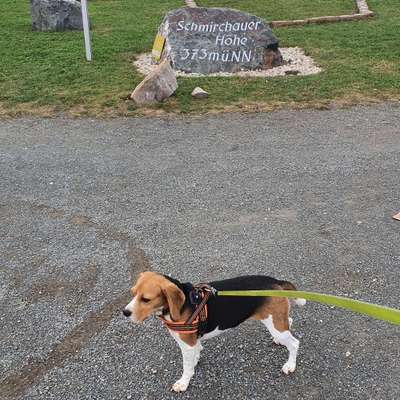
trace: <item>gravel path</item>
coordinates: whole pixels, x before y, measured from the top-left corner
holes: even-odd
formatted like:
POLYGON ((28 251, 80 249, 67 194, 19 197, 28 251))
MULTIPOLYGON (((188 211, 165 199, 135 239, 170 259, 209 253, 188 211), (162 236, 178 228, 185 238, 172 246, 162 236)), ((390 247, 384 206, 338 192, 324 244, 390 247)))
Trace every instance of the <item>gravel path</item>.
POLYGON ((274 344, 263 326, 251 322, 208 343, 189 392, 175 396, 167 390, 180 374, 181 363, 178 348, 157 321, 152 320, 141 326, 130 325, 119 312, 126 299, 131 277, 151 264, 158 270, 194 282, 249 273, 264 273, 296 282, 303 289, 346 295, 399 308, 400 223, 390 218, 399 209, 400 107, 385 103, 379 106, 327 111, 282 111, 274 113, 171 119, 118 119, 106 121, 87 119, 25 119, 0 121, 0 399, 10 400, 212 399, 393 400, 398 398, 400 377, 400 330, 396 327, 345 311, 311 303, 294 311, 294 333, 301 341, 297 373, 287 377, 279 373, 287 352, 274 344))

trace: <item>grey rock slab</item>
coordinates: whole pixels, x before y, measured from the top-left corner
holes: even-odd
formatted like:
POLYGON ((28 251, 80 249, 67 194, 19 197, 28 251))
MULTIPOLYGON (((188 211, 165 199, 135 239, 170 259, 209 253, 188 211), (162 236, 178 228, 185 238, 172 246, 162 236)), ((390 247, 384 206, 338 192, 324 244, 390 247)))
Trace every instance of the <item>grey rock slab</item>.
POLYGON ((39 31, 54 31, 77 30, 82 30, 83 28, 80 2, 75 0, 30 0, 30 9, 32 21, 32 29, 39 31))
POLYGON ((171 67, 169 60, 164 60, 161 64, 144 79, 135 89, 131 95, 131 99, 135 101, 138 105, 142 105, 162 101, 172 95, 178 87, 174 70, 171 67))
POLYGON ((282 64, 282 58, 278 48, 278 40, 266 22, 259 17, 233 9, 223 8, 184 8, 173 10, 167 14, 159 29, 159 33, 164 36, 166 40, 163 54, 163 58, 170 58, 173 69, 190 73, 210 74, 220 72, 236 72, 242 70, 253 70, 266 69, 282 64))

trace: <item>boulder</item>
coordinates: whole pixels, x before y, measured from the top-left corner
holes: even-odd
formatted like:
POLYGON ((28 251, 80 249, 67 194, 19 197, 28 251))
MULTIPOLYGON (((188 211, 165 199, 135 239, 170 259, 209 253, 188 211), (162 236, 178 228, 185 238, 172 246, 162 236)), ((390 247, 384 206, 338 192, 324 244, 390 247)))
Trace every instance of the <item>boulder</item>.
POLYGON ((229 8, 207 8, 203 7, 191 8, 186 7, 171 11, 165 17, 159 29, 159 34, 165 38, 165 43, 162 57, 170 58, 172 66, 175 70, 190 73, 208 74, 222 72, 234 73, 243 70, 253 70, 268 69, 282 64, 283 60, 279 48, 278 40, 266 22, 257 16, 229 8))
POLYGON ((166 59, 158 65, 135 89, 131 95, 131 99, 135 101, 138 105, 144 105, 162 101, 172 95, 176 90, 178 86, 174 70, 172 68, 169 60, 166 59))
POLYGON ((77 30, 83 30, 82 16, 81 11, 81 3, 76 0, 30 0, 30 9, 32 21, 32 29, 38 31, 54 31, 77 30))

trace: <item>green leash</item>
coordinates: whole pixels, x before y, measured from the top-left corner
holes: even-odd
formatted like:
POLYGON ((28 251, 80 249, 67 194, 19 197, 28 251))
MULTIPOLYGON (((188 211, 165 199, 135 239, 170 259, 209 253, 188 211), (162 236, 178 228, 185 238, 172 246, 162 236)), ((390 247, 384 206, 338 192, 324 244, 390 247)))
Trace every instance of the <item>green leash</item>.
POLYGON ((242 290, 236 291, 217 291, 217 296, 241 296, 245 297, 254 296, 260 297, 260 296, 296 298, 300 298, 325 304, 332 305, 370 316, 396 325, 400 325, 400 310, 347 298, 337 296, 311 292, 286 290, 242 290))

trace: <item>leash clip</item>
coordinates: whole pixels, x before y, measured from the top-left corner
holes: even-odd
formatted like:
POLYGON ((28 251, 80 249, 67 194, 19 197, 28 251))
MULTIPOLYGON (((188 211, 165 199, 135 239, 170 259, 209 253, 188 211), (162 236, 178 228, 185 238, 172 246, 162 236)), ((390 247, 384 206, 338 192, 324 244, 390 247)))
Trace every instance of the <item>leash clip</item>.
POLYGON ((208 288, 210 292, 211 292, 213 296, 216 296, 218 292, 217 289, 213 288, 215 287, 209 286, 209 288, 208 288))

